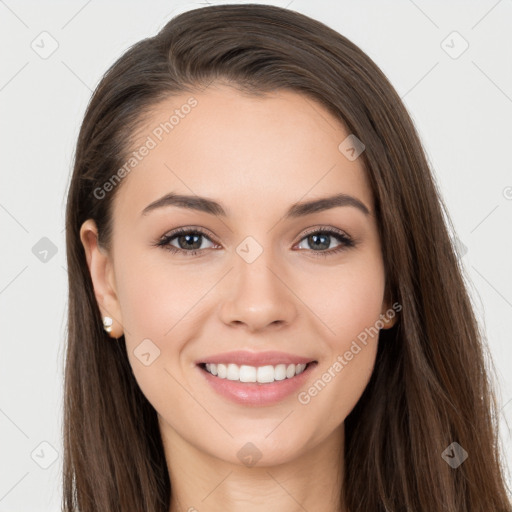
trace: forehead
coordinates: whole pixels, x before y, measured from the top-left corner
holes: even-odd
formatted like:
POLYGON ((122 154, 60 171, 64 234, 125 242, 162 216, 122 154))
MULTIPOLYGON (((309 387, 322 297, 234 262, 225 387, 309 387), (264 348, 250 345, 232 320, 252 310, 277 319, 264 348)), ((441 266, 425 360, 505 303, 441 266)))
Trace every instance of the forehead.
POLYGON ((294 91, 280 90, 260 96, 250 95, 228 86, 213 84, 201 92, 187 93, 167 99, 154 106, 146 116, 131 145, 131 165, 127 165, 123 184, 116 198, 115 210, 125 217, 138 216, 146 205, 169 192, 192 194, 214 198, 226 205, 226 210, 243 215, 274 211, 274 205, 282 204, 284 208, 300 200, 339 192, 355 195, 371 209, 373 202, 362 159, 350 160, 338 149, 350 134, 346 127, 319 103, 294 91))

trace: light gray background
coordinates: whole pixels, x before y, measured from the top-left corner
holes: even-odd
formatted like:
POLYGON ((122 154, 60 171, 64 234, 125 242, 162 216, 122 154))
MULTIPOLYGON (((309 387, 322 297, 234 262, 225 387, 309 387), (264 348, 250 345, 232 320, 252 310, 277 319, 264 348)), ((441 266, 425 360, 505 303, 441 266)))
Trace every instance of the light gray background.
MULTIPOLYGON (((0 272, 1 349, 0 368, 0 511, 60 511, 62 380, 67 292, 64 223, 65 198, 76 139, 87 103, 102 74, 132 43, 153 35, 174 15, 206 3, 166 1, 37 1, 0 0, 1 65, 0 69, 1 155, 0 221, 2 244, 0 272), (49 253, 45 263, 32 250, 44 236, 55 245, 56 254, 49 253), (39 36, 45 30, 58 42, 57 50, 44 60, 30 45, 51 49, 49 36, 39 36)), ((512 253, 512 165, 510 160, 512 105, 512 0, 429 2, 422 0, 373 1, 369 2, 284 0, 263 2, 292 8, 326 23, 359 45, 382 69, 402 97, 420 133, 455 226, 477 312, 487 334, 500 381, 501 434, 508 462, 512 457, 512 345, 511 341, 512 295, 511 257, 512 253), (469 43, 468 49, 458 57, 464 43, 460 36, 469 43)))

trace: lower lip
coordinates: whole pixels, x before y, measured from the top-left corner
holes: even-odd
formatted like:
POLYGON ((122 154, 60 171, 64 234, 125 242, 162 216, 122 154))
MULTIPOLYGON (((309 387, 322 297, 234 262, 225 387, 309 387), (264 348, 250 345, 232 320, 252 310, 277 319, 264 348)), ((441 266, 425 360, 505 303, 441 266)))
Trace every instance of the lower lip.
POLYGON ((304 385, 311 373, 318 363, 314 362, 309 364, 302 373, 291 378, 269 383, 244 383, 214 376, 198 365, 198 368, 215 391, 219 394, 238 404, 250 406, 265 406, 275 404, 297 391, 300 387, 304 385))

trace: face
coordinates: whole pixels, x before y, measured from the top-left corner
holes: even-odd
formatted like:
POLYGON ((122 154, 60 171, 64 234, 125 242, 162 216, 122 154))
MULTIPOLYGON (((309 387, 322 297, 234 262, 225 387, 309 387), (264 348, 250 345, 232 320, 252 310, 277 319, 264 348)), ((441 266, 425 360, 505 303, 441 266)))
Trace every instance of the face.
POLYGON ((348 158, 338 147, 350 134, 322 105, 289 90, 258 97, 246 95, 224 85, 214 84, 202 92, 174 97, 156 106, 132 150, 137 151, 144 143, 150 148, 123 179, 114 201, 112 252, 98 249, 93 221, 84 222, 81 233, 101 313, 114 318, 112 336, 125 335, 128 357, 139 386, 157 412, 165 443, 182 442, 204 454, 241 465, 245 450, 259 452, 262 463, 277 464, 292 460, 340 432, 345 419, 360 397, 373 371, 378 337, 369 335, 390 306, 384 303, 385 276, 372 196, 361 158, 348 158), (338 203, 312 208, 296 206, 338 195, 338 203), (243 365, 243 380, 259 376, 275 382, 239 382, 236 369, 243 365), (293 361, 315 362, 293 378, 293 361), (190 196, 193 201, 157 201, 168 194, 190 196), (197 363, 217 361, 215 377, 197 363), (218 206, 201 209, 198 197, 217 202, 218 206), (222 379, 222 362, 239 365, 226 368, 229 377, 222 379), (281 365, 273 374, 257 367, 281 365), (172 129, 164 124, 178 110, 172 129))

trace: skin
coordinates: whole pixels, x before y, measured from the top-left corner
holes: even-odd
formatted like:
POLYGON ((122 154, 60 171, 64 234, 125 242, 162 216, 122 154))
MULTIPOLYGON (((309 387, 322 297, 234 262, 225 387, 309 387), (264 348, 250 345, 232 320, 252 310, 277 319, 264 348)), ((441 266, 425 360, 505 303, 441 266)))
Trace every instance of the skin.
MULTIPOLYGON (((372 195, 361 158, 350 162, 337 148, 350 132, 317 102, 286 90, 259 97, 243 94, 225 84, 216 83, 193 95, 199 103, 123 180, 114 201, 113 245, 110 253, 97 246, 97 228, 92 220, 85 221, 80 232, 101 313, 115 318, 111 337, 125 336, 128 357, 141 390, 157 411, 172 485, 171 511, 247 511, 278 510, 339 511, 342 494, 344 420, 360 397, 372 373, 377 349, 376 336, 307 404, 300 403, 295 392, 276 405, 254 407, 235 404, 218 395, 206 381, 194 361, 206 356, 239 349, 254 351, 281 350, 319 361, 304 389, 308 390, 365 329, 374 325, 391 306, 384 301, 385 275, 372 195), (221 203, 229 215, 224 218, 170 205, 141 216, 143 208, 170 191, 208 197, 221 203), (281 219, 290 205, 340 192, 354 196, 368 207, 369 216, 351 206, 338 207, 290 220, 281 219), (199 255, 173 254, 152 244, 176 228, 201 227, 212 235, 202 239, 199 255), (341 244, 332 234, 320 249, 303 234, 310 228, 336 228, 357 241, 357 245, 321 258, 341 244), (264 251, 250 264, 235 251, 248 235, 254 238, 264 251), (150 339, 161 354, 147 367, 133 353, 143 339, 150 339), (256 465, 248 468, 236 455, 250 441, 263 455, 256 465)), ((192 95, 187 93, 157 104, 141 131, 137 146, 192 95)), ((190 251, 177 237, 170 245, 190 251)), ((383 327, 388 329, 395 321, 388 320, 383 327)))

